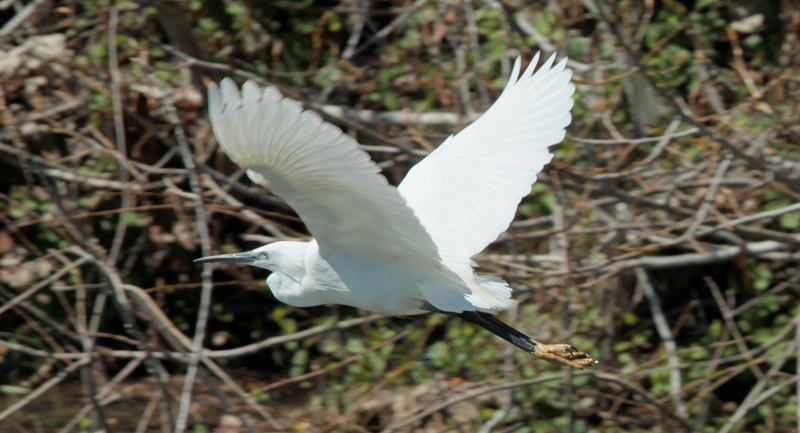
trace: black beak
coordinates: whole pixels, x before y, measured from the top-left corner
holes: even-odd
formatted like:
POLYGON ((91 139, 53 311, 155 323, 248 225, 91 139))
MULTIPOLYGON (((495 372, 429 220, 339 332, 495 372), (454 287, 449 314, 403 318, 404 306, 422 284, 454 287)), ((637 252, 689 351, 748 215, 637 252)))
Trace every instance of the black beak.
POLYGON ((255 260, 258 256, 252 252, 247 252, 228 254, 210 256, 199 258, 194 260, 195 263, 237 263, 248 264, 255 260))

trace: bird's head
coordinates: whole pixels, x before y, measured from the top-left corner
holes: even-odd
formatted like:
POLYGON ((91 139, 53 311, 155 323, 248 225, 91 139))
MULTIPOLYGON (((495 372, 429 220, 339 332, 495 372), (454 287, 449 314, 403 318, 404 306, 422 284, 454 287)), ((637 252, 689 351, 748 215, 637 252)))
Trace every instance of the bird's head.
POLYGON ((304 269, 305 253, 308 243, 306 242, 275 242, 260 247, 250 251, 238 253, 217 255, 199 258, 194 260, 195 263, 233 263, 244 264, 290 275, 295 276, 304 269))

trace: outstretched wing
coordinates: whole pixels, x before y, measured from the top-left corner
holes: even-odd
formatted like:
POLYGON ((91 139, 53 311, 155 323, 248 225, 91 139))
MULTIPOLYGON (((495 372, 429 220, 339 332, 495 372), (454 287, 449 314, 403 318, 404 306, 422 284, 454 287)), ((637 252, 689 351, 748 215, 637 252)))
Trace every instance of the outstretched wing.
POLYGON ((387 254, 412 261, 417 266, 437 270, 442 268, 435 246, 418 220, 394 187, 379 173, 380 169, 358 145, 354 139, 310 111, 304 111, 298 103, 290 99, 284 99, 273 86, 262 90, 252 82, 244 83, 241 94, 231 79, 221 81, 221 89, 214 84, 209 86, 209 107, 211 123, 219 144, 233 161, 247 169, 248 176, 255 182, 268 188, 296 211, 318 242, 321 254, 330 261, 331 256, 387 254))
POLYGON ((553 156, 547 148, 560 142, 565 137, 565 128, 571 122, 572 95, 576 87, 570 82, 571 70, 565 69, 566 59, 553 66, 555 56, 551 57, 534 73, 539 57, 538 53, 520 77, 520 57, 516 60, 508 84, 497 101, 478 119, 457 134, 449 137, 434 151, 411 169, 398 189, 434 241, 442 258, 447 262, 464 262, 482 250, 508 227, 522 198, 527 195, 538 174, 553 156))

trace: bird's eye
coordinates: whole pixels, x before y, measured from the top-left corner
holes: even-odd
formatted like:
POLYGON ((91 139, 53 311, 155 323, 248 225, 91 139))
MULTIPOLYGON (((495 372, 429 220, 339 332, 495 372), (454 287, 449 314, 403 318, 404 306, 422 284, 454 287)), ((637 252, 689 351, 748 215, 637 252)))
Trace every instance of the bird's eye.
POLYGON ((268 253, 266 252, 262 252, 261 254, 264 259, 268 259, 268 253))

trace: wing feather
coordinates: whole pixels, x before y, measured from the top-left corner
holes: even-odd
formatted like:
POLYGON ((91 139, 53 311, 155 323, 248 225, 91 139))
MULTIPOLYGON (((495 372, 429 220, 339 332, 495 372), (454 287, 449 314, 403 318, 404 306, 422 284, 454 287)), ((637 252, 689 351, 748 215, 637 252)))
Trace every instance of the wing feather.
POLYGON ((547 147, 561 142, 565 135, 565 129, 571 121, 572 96, 575 88, 571 81, 571 71, 565 68, 566 58, 554 66, 555 55, 550 57, 537 71, 538 53, 521 75, 520 57, 516 60, 508 83, 498 99, 482 116, 459 133, 446 139, 442 145, 412 168, 398 189, 438 247, 440 256, 453 268, 469 263, 469 258, 482 250, 508 227, 522 198, 527 195, 539 172, 553 158, 547 147))
POLYGON ((479 309, 494 311, 513 307, 508 285, 499 278, 478 276, 473 280, 468 258, 477 253, 509 226, 520 201, 552 156, 547 147, 562 141, 571 116, 573 86, 564 60, 553 67, 553 56, 537 70, 538 54, 522 73, 520 58, 515 62, 509 82, 496 103, 478 120, 448 140, 412 169, 398 189, 389 185, 378 167, 350 136, 290 99, 283 99, 275 88, 260 89, 255 83, 246 82, 240 91, 230 78, 209 87, 209 107, 211 122, 219 143, 231 159, 246 169, 249 177, 286 201, 301 217, 318 242, 321 253, 348 282, 347 272, 373 272, 346 266, 350 257, 383 256, 404 260, 439 277, 419 280, 419 288, 427 301, 446 312, 479 309))
POLYGON ((243 85, 241 94, 232 80, 224 79, 219 86, 209 85, 209 111, 214 132, 220 145, 234 162, 245 168, 249 177, 283 199, 298 213, 318 242, 321 254, 335 265, 336 256, 382 254, 404 259, 418 266, 439 272, 442 268, 435 245, 404 200, 379 172, 379 168, 350 136, 312 112, 306 111, 295 101, 281 98, 280 93, 271 86, 262 91, 255 83, 248 82, 243 85))

